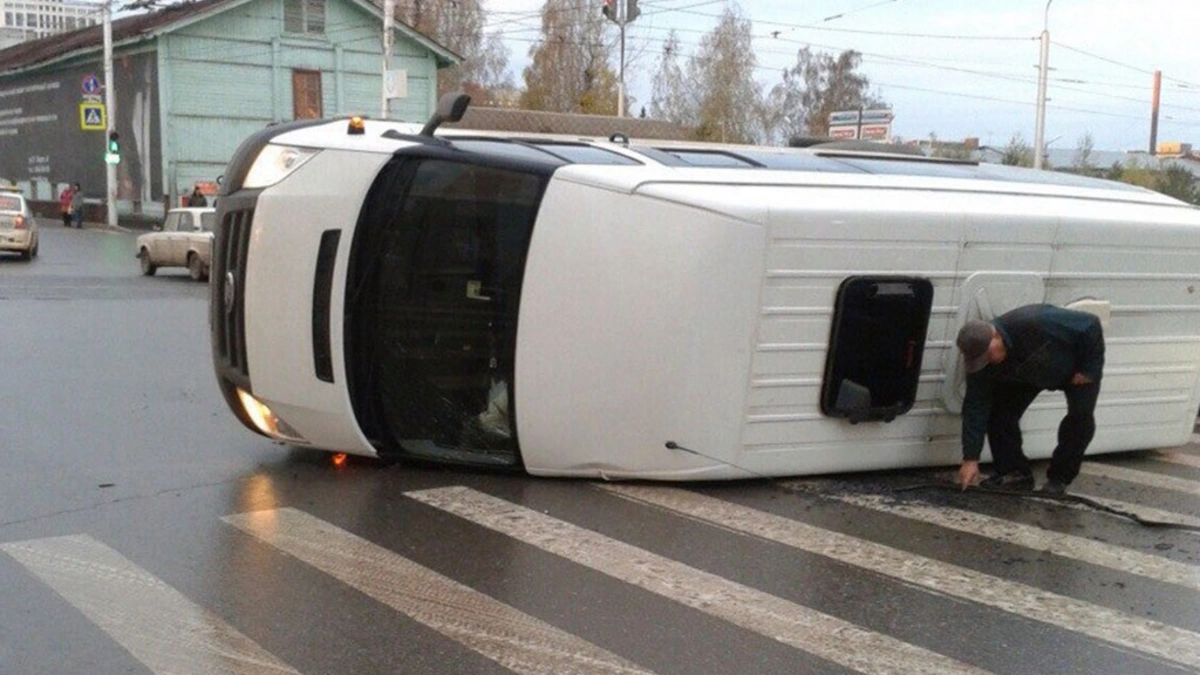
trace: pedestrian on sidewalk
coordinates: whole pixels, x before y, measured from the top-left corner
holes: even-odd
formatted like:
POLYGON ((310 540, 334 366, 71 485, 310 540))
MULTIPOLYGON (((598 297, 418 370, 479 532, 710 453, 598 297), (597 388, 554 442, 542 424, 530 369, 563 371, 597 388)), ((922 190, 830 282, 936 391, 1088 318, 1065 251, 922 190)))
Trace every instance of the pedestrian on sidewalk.
POLYGON ((75 226, 78 230, 82 228, 84 203, 84 195, 80 183, 76 182, 73 187, 70 203, 70 207, 75 226))
POLYGON ((1016 490, 1033 490, 1034 480, 1029 462, 1022 449, 1021 417, 1039 393, 1045 390, 1062 390, 1066 396, 1068 412, 1061 421, 1043 492, 1061 495, 1079 473, 1086 449, 1095 434, 1094 414, 1104 362, 1104 342, 1100 320, 1095 315, 1045 304, 1019 307, 991 321, 969 320, 958 333, 957 342, 968 376, 962 411, 963 462, 958 473, 963 490, 979 477, 978 465, 985 435, 991 449, 995 473, 980 483, 982 487, 1016 490))
POLYGON ((71 207, 72 197, 72 189, 70 185, 66 185, 61 192, 59 197, 61 217, 63 222, 63 227, 70 227, 72 219, 72 211, 71 207))
POLYGON ((199 186, 195 186, 193 191, 187 201, 187 205, 190 207, 207 207, 207 199, 201 192, 199 186))

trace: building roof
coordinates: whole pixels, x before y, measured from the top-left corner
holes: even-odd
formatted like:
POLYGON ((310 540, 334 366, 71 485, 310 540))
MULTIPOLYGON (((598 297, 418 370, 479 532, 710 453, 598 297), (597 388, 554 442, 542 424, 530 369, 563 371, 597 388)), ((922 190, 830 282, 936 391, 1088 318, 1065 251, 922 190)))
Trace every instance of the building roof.
MULTIPOLYGON (((251 0, 195 0, 170 5, 154 11, 112 20, 113 45, 149 39, 183 25, 246 3, 251 0)), ((49 61, 63 59, 103 49, 103 25, 95 25, 73 31, 56 34, 39 39, 24 42, 0 51, 0 75, 27 69, 49 61)), ((461 62, 461 57, 442 45, 400 21, 396 21, 397 29, 421 43, 437 55, 440 66, 461 62)), ((377 6, 369 0, 350 0, 366 10, 382 15, 377 6)))

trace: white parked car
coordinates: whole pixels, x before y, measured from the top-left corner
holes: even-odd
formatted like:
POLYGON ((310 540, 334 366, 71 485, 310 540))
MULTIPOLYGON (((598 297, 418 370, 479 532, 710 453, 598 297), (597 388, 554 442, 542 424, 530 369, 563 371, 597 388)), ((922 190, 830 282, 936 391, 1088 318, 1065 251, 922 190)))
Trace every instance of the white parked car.
POLYGON ((0 191, 0 251, 11 251, 18 252, 24 260, 29 260, 38 255, 38 225, 27 202, 20 193, 0 191))
POLYGON ((139 236, 136 243, 142 274, 151 276, 161 267, 186 267, 193 280, 207 279, 211 261, 212 242, 216 219, 215 208, 177 208, 169 211, 163 225, 156 231, 139 236))

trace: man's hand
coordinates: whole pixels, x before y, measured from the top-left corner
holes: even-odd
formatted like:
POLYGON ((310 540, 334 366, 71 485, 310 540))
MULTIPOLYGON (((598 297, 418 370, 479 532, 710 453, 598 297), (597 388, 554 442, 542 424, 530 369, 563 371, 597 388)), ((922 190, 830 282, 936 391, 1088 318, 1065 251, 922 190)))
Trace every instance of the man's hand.
POLYGON ((972 485, 979 476, 979 465, 978 461, 964 460, 960 466, 959 475, 960 488, 965 491, 970 485, 972 485))
POLYGON ((1092 384, 1093 380, 1082 373, 1075 373, 1072 378, 1071 383, 1072 385, 1077 386, 1092 384))

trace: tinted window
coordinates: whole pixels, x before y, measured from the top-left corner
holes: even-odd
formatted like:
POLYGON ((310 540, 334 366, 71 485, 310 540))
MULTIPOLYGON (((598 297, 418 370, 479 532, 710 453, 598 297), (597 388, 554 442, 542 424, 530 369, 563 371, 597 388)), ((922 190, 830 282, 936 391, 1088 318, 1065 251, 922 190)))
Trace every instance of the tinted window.
POLYGON ((771 169, 803 171, 857 173, 863 173, 863 169, 829 158, 825 158, 802 152, 769 152, 758 150, 746 150, 739 153, 771 169))
POLYGON ((457 148, 467 151, 514 158, 528 161, 530 160, 543 163, 565 164, 566 161, 549 153, 534 147, 518 143, 486 140, 454 140, 453 145, 457 148))
POLYGON ((971 164, 956 164, 921 161, 876 159, 865 159, 842 157, 838 161, 873 174, 885 174, 908 175, 950 178, 978 178, 978 166, 971 164))
POLYGON ((184 212, 180 214, 178 226, 179 231, 189 232, 194 230, 192 213, 184 212))
POLYGON ((725 152, 683 150, 679 149, 661 148, 660 149, 677 157, 691 166, 737 168, 750 168, 756 166, 753 162, 745 158, 725 152))
POLYGON ((206 212, 201 214, 201 231, 208 232, 213 232, 216 224, 216 216, 215 212, 206 212))
POLYGON ((370 191, 353 245, 349 273, 348 325, 353 337, 348 363, 351 393, 359 421, 384 452, 497 464, 518 461, 509 402, 513 380, 518 308, 525 257, 545 182, 541 175, 442 160, 399 159, 388 165, 370 191))
POLYGON ((627 165, 640 165, 641 163, 634 159, 606 149, 587 145, 565 144, 538 144, 539 148, 565 159, 573 163, 586 164, 627 165))

